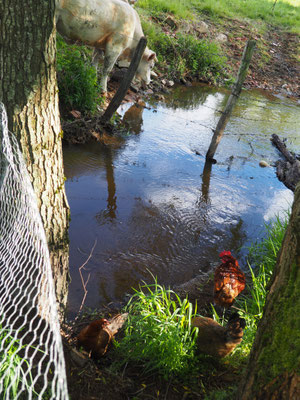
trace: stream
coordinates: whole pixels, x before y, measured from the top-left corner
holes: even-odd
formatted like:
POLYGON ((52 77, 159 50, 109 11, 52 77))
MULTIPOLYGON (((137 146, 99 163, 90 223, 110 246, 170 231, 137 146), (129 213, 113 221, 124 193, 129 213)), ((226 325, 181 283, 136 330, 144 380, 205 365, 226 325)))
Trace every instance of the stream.
POLYGON ((79 310, 83 297, 83 288, 78 269, 92 255, 82 271, 85 280, 89 277, 86 287, 88 291, 84 305, 94 309, 101 305, 120 301, 143 281, 149 283, 153 282, 152 274, 157 277, 159 283, 169 286, 186 282, 198 274, 209 271, 211 263, 217 263, 220 251, 230 250, 239 261, 243 270, 247 268, 245 260, 250 244, 261 238, 264 233, 264 224, 269 222, 275 215, 284 213, 292 204, 294 194, 276 179, 274 162, 281 157, 270 141, 271 134, 276 133, 281 138, 286 138, 288 149, 300 153, 300 120, 299 105, 285 98, 281 99, 258 91, 243 91, 237 103, 215 155, 218 163, 210 167, 205 164, 205 157, 212 135, 228 96, 229 91, 200 85, 189 87, 177 87, 165 96, 165 101, 150 100, 144 108, 129 104, 122 105, 118 111, 131 127, 122 137, 118 137, 104 145, 96 142, 83 145, 69 145, 64 147, 64 159, 67 195, 71 209, 70 236, 70 272, 72 280, 69 287, 68 316, 73 319, 79 310), (259 166, 260 160, 264 160, 271 166, 264 168, 259 166))

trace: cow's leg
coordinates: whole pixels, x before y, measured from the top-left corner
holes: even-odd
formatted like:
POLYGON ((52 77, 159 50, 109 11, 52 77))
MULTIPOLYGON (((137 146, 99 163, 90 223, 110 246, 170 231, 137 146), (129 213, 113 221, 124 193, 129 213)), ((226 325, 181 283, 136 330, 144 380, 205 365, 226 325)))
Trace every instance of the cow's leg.
POLYGON ((98 66, 99 62, 103 62, 104 58, 104 54, 103 50, 95 48, 93 52, 92 59, 92 64, 93 66, 96 70, 98 73, 98 66))
POLYGON ((105 55, 102 70, 102 74, 100 82, 101 88, 102 88, 102 92, 107 92, 107 84, 108 76, 117 60, 121 52, 115 48, 115 50, 112 46, 108 46, 105 51, 105 55))

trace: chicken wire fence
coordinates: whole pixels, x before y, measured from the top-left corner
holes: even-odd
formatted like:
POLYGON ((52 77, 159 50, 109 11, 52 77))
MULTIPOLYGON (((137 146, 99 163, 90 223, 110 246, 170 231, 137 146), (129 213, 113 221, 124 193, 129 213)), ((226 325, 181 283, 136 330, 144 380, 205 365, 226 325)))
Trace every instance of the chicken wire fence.
POLYGON ((64 358, 49 254, 45 235, 35 196, 21 151, 15 138, 8 130, 6 113, 4 105, 0 103, 0 260, 0 400, 23 399, 68 399, 64 358))

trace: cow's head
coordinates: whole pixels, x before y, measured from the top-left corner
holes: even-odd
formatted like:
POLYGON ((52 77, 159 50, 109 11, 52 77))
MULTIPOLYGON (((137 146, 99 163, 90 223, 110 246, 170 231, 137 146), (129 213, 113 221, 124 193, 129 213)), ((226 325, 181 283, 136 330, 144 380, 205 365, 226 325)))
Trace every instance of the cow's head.
POLYGON ((149 84, 151 80, 151 70, 153 67, 156 60, 157 62, 156 53, 146 48, 139 64, 136 74, 135 73, 135 78, 141 80, 147 84, 149 84))

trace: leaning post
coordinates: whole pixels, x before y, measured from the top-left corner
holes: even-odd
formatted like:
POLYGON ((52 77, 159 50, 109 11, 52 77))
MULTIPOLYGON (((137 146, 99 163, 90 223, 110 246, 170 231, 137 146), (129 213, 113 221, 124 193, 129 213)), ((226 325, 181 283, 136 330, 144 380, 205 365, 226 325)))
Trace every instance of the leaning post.
POLYGON ((223 135, 226 126, 231 114, 233 108, 241 92, 242 86, 247 74, 248 68, 253 54, 256 41, 254 40, 249 40, 246 45, 244 49, 243 55, 237 77, 232 89, 231 93, 228 99, 224 110, 220 118, 211 141, 211 143, 206 155, 206 161, 212 161, 218 145, 223 135))
POLYGON ((147 43, 147 39, 143 36, 139 41, 134 54, 127 73, 124 77, 117 91, 104 113, 101 119, 102 124, 109 121, 113 114, 117 109, 120 105, 130 86, 132 80, 136 72, 147 43))

